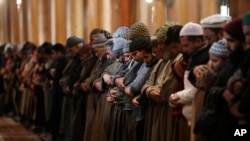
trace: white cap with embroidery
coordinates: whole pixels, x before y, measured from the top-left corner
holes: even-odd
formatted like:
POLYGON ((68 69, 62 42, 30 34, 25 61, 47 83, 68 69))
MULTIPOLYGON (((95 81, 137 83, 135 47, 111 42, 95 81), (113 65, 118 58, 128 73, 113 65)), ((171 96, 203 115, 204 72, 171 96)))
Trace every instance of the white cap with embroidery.
POLYGON ((200 21, 201 26, 204 28, 223 28, 226 24, 232 20, 233 19, 229 16, 224 16, 219 14, 215 14, 204 18, 200 21))

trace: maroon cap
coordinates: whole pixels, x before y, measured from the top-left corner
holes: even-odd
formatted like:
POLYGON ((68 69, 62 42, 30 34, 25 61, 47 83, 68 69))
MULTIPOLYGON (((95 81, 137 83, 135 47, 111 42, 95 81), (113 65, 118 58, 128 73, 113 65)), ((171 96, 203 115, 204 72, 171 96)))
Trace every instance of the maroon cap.
POLYGON ((82 47, 81 48, 79 52, 82 53, 90 53, 91 47, 91 45, 90 44, 86 44, 82 47))
POLYGON ((230 35, 232 37, 242 42, 246 41, 245 40, 245 38, 242 27, 242 19, 237 19, 235 20, 234 20, 225 25, 224 30, 224 31, 230 35))

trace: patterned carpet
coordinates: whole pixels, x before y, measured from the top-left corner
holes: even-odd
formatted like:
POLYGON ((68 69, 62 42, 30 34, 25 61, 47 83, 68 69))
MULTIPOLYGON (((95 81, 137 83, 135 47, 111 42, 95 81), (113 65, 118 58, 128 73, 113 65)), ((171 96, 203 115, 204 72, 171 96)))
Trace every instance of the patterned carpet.
POLYGON ((16 122, 10 118, 4 117, 0 117, 0 141, 40 141, 39 137, 33 133, 29 131, 24 127, 20 124, 16 122))

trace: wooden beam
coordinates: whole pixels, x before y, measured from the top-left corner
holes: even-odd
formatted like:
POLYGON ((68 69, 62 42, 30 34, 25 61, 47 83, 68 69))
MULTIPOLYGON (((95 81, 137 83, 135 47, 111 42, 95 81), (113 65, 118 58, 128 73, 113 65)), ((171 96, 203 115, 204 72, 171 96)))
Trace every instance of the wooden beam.
MULTIPOLYGON (((67 15, 66 13, 67 9, 66 11, 67 6, 66 5, 67 1, 65 0, 55 0, 55 8, 54 6, 55 13, 55 17, 51 17, 54 18, 55 18, 55 27, 51 27, 55 29, 55 42, 61 43, 65 43, 66 41, 66 37, 67 39, 66 34, 67 36, 66 30, 67 22, 69 22, 66 15, 67 15)), ((53 8, 52 9, 53 11, 53 8)))
POLYGON ((19 41, 19 25, 18 27, 19 23, 18 12, 18 8, 16 2, 17 1, 10 0, 8 4, 9 9, 10 7, 9 21, 10 29, 9 27, 10 31, 9 30, 10 34, 10 42, 13 43, 18 43, 19 41))
POLYGON ((71 32, 71 35, 75 35, 81 38, 85 37, 84 36, 83 31, 84 33, 84 29, 83 28, 85 23, 84 19, 84 15, 83 0, 71 0, 70 3, 71 1, 70 14, 70 18, 71 24, 70 28, 71 32))
POLYGON ((45 41, 52 42, 51 31, 51 14, 52 16, 51 11, 51 0, 39 0, 39 2, 41 6, 40 12, 39 14, 41 22, 40 29, 41 34, 40 39, 40 43, 44 42, 45 41))
POLYGON ((3 44, 8 42, 8 35, 9 33, 7 29, 8 29, 7 25, 8 25, 7 21, 9 20, 7 18, 8 14, 7 16, 8 11, 7 2, 8 1, 4 0, 1 2, 0 9, 0 17, 1 15, 0 20, 0 43, 3 44))

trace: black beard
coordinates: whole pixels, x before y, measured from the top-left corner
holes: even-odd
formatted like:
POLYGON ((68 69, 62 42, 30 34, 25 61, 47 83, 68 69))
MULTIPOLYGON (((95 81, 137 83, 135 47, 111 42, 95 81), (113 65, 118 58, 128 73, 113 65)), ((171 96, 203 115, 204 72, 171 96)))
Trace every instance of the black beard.
POLYGON ((243 46, 239 46, 235 49, 237 50, 232 51, 229 56, 231 62, 234 63, 240 63, 240 62, 244 56, 244 50, 243 46))

